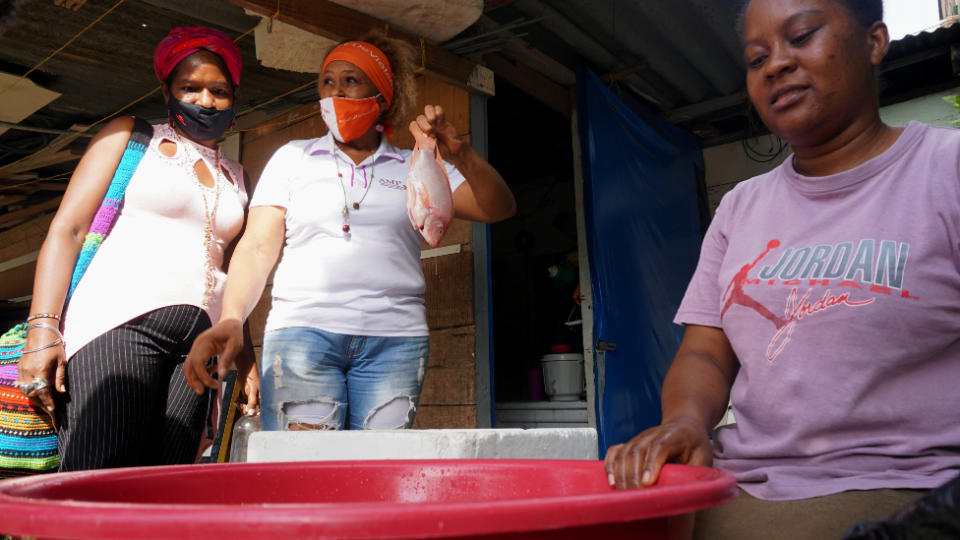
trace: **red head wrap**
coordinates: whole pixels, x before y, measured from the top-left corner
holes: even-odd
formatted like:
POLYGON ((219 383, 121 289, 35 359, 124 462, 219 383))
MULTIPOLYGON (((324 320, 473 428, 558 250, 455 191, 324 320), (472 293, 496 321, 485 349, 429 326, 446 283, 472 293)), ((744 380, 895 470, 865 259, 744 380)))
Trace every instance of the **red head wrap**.
POLYGON ((325 71, 329 63, 336 60, 340 60, 348 62, 360 69, 373 83, 385 100, 388 107, 392 104, 394 93, 394 79, 392 69, 386 56, 380 49, 369 43, 360 41, 350 41, 341 44, 331 50, 324 61, 321 71, 325 71))
POLYGON ((160 81, 164 82, 177 65, 186 57, 202 49, 209 50, 222 58, 229 72, 229 75, 235 87, 239 85, 242 66, 242 60, 240 50, 234 41, 222 32, 211 28, 199 27, 178 27, 171 30, 166 38, 161 41, 155 49, 154 58, 154 66, 156 75, 160 81))

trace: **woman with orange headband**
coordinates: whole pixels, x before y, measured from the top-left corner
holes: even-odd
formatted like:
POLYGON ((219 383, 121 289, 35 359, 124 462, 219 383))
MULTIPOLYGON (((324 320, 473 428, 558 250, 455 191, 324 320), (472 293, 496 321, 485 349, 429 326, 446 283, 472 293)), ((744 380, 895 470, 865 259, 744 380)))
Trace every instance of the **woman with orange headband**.
MULTIPOLYGON (((420 234, 410 226, 404 188, 411 151, 396 148, 387 141, 393 129, 403 122, 414 101, 414 49, 402 41, 371 32, 361 40, 339 44, 324 59, 319 80, 322 114, 329 131, 323 138, 293 141, 278 150, 267 164, 252 199, 249 222, 230 267, 221 322, 199 336, 187 360, 186 378, 197 393, 214 384, 204 368, 205 360, 217 354, 225 367, 242 344, 241 325, 258 301, 282 247, 283 256, 274 275, 271 304, 261 357, 263 429, 405 429, 412 424, 427 362, 428 336, 423 295, 425 285, 420 263, 420 234)), ((450 179, 456 217, 490 223, 512 216, 517 211, 512 193, 495 169, 460 139, 439 105, 429 105, 408 127, 436 139, 450 179)))

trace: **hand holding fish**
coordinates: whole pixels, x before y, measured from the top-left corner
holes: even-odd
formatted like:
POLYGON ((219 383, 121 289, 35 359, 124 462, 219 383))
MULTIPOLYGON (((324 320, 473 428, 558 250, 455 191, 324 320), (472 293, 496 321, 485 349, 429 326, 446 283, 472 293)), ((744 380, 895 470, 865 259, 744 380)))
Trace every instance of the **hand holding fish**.
POLYGON ((439 133, 438 124, 446 135, 456 132, 443 118, 441 108, 427 105, 426 111, 434 118, 432 122, 427 119, 426 115, 421 115, 410 124, 409 128, 415 140, 415 146, 409 162, 409 172, 406 184, 406 204, 410 220, 414 228, 420 232, 429 245, 436 247, 448 229, 454 214, 454 202, 444 163, 440 156, 439 146, 437 137, 430 135, 439 133), (435 113, 439 109, 440 115, 435 113))
POLYGON ((438 105, 426 105, 422 114, 418 115, 414 122, 425 135, 436 139, 438 149, 442 158, 453 163, 456 167, 464 151, 469 149, 469 145, 460 139, 453 124, 447 121, 442 106, 438 105))
POLYGON ((422 114, 409 124, 409 129, 417 142, 410 166, 412 180, 408 178, 407 206, 411 211, 411 222, 420 230, 431 245, 439 241, 453 216, 463 219, 485 223, 493 223, 513 216, 516 212, 516 203, 510 190, 501 176, 468 142, 461 140, 455 127, 445 117, 443 108, 438 105, 426 105, 422 114), (449 215, 446 206, 448 200, 443 188, 450 189, 443 160, 448 161, 462 174, 466 181, 459 185, 450 202, 449 215), (433 215, 439 218, 432 234, 427 232, 426 215, 433 215), (419 159, 433 153, 436 159, 419 159))

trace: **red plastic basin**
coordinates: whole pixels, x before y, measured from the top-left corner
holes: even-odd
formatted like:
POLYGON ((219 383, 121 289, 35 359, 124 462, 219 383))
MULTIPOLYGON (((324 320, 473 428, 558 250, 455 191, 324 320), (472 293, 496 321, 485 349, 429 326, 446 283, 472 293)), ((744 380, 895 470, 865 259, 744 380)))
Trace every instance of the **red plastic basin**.
POLYGON ((736 497, 734 478, 715 469, 667 464, 656 487, 619 491, 609 488, 601 461, 529 460, 393 460, 285 463, 248 463, 130 468, 45 475, 0 482, 0 534, 46 538, 191 538, 209 540, 220 538, 459 538, 482 537, 535 538, 688 538, 691 532, 693 512, 736 497))

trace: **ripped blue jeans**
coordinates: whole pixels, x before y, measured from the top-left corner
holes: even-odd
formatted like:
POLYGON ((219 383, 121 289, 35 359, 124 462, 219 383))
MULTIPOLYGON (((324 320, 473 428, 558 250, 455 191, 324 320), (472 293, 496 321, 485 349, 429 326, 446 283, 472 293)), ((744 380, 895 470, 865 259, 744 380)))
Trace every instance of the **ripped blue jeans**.
POLYGON ((261 357, 261 421, 263 430, 314 429, 394 429, 409 428, 412 424, 427 364, 429 344, 427 336, 407 337, 387 337, 343 335, 305 327, 275 329, 266 333, 261 357))

